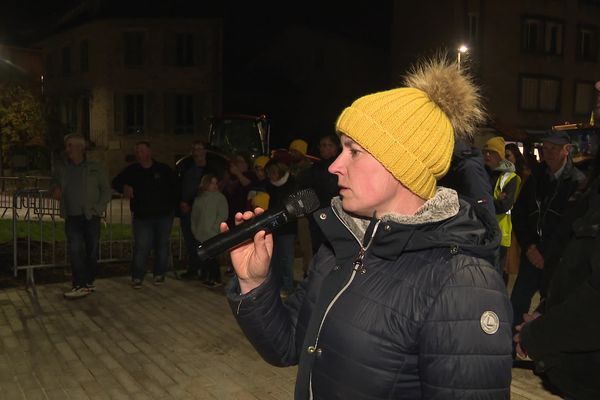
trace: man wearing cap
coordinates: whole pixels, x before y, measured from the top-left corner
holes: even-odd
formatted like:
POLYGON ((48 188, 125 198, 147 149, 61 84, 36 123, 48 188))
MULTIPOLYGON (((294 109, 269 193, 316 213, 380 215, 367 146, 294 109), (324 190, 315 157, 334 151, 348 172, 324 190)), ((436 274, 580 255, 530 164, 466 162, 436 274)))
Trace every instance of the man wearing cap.
MULTIPOLYGON (((553 246, 553 242, 560 224, 563 213, 576 190, 584 183, 585 177, 583 173, 573 166, 569 153, 571 148, 570 139, 567 132, 553 132, 542 139, 542 145, 543 159, 545 166, 532 174, 524 184, 514 209, 513 228, 521 248, 521 254, 519 272, 511 296, 515 326, 523 323, 523 315, 529 311, 533 294, 542 288, 542 280, 544 275, 545 259, 553 246)), ((545 296, 542 290, 541 297, 545 296)))
POLYGON ((499 261, 499 271, 504 274, 505 282, 507 282, 507 276, 504 271, 507 253, 511 243, 512 226, 511 215, 511 211, 516 199, 517 190, 520 184, 520 178, 515 172, 515 166, 509 161, 505 159, 505 142, 502 137, 496 136, 488 140, 483 148, 485 166, 488 172, 493 190, 493 202, 496 216, 502 235, 500 246, 499 261))
MULTIPOLYGON (((232 311, 249 341, 266 361, 280 367, 298 364, 295 399, 507 399, 510 395, 511 365, 511 310, 504 283, 492 264, 501 238, 497 222, 490 213, 459 199, 454 190, 436 186, 436 181, 448 171, 453 151, 455 134, 469 135, 484 118, 475 84, 449 59, 421 62, 406 79, 405 87, 365 95, 343 110, 336 123, 336 130, 341 137, 342 151, 328 169, 338 177, 339 197, 333 198, 331 205, 312 214, 329 241, 314 256, 309 274, 285 303, 280 299, 277 284, 269 270, 273 244, 273 236, 260 230, 252 242, 238 247, 230 252, 237 275, 226 290, 232 311)), ((255 213, 249 211, 235 214, 236 225, 254 217, 255 213)))

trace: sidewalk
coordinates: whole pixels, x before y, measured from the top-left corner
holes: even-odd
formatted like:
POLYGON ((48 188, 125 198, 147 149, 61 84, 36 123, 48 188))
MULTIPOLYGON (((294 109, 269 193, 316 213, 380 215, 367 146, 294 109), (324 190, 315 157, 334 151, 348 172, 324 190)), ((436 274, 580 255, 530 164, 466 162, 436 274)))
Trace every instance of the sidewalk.
MULTIPOLYGON (((70 287, 66 283, 37 285, 37 299, 28 291, 21 289, 7 289, 0 292, 0 399, 226 399, 253 400, 292 399, 296 368, 274 368, 262 361, 246 340, 235 322, 221 288, 209 291, 198 282, 186 282, 168 279, 164 285, 157 287, 147 280, 141 290, 133 290, 129 284, 129 277, 124 276, 97 280, 98 290, 85 298, 68 301, 61 294, 70 287)), ((546 393, 530 371, 514 370, 513 399, 559 399, 546 393)))

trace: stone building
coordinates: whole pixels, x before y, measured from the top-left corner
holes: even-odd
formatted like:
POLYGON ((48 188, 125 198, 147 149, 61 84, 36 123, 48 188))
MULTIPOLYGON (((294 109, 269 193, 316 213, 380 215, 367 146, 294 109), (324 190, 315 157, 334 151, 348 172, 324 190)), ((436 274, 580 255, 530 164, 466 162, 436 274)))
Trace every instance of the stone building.
POLYGON ((450 56, 459 58, 458 48, 464 44, 470 50, 461 56, 461 66, 472 70, 481 85, 489 113, 492 117, 491 128, 511 137, 536 136, 548 130, 551 126, 566 122, 587 122, 594 107, 595 98, 594 83, 600 80, 599 57, 600 0, 532 0, 528 1, 510 0, 500 2, 491 0, 453 0, 435 2, 435 11, 431 12, 432 2, 395 2, 392 36, 392 55, 393 71, 402 71, 415 58, 441 48, 450 49, 450 56))
POLYGON ((91 157, 104 161, 112 175, 132 160, 132 148, 135 142, 146 139, 153 145, 155 158, 172 165, 177 157, 187 153, 193 140, 206 138, 208 116, 221 113, 222 89, 222 24, 219 18, 99 18, 76 24, 68 24, 36 44, 42 53, 44 67, 43 92, 54 113, 63 124, 65 132, 79 132, 89 139, 91 157))

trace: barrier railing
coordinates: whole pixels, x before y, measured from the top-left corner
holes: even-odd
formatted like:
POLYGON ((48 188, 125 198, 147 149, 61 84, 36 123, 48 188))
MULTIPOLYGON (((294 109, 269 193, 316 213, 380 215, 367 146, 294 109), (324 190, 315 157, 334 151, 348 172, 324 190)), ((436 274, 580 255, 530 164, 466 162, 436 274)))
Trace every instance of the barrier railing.
MULTIPOLYGON (((26 285, 35 286, 34 271, 39 268, 58 267, 63 267, 69 264, 67 244, 64 234, 64 221, 60 214, 60 202, 50 197, 48 189, 42 189, 38 187, 17 189, 16 185, 14 192, 0 192, 0 207, 2 218, 6 219, 8 210, 12 211, 13 272, 15 276, 22 270, 26 270, 26 285), (7 199, 10 195, 10 207, 7 199)), ((99 263, 130 262, 133 254, 132 248, 131 217, 128 200, 115 192, 102 218, 101 237, 99 247, 99 263)), ((173 266, 173 255, 177 256, 180 261, 183 257, 182 237, 178 228, 176 236, 171 238, 171 266, 173 266)), ((38 186, 47 179, 32 180, 38 186)), ((19 177, 12 182, 21 182, 19 177)))

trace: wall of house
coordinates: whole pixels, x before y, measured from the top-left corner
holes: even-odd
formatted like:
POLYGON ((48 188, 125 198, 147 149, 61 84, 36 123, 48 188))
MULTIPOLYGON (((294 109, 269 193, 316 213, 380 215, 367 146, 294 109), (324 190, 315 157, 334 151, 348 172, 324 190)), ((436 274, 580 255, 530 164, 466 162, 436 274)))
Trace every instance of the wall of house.
POLYGON ((86 117, 82 104, 85 98, 89 100, 89 124, 90 156, 104 161, 112 174, 126 165, 134 143, 140 140, 146 140, 152 143, 156 158, 173 166, 176 156, 187 153, 192 141, 206 138, 208 126, 206 118, 221 112, 222 38, 222 23, 217 19, 188 19, 166 20, 144 19, 128 20, 116 19, 112 20, 99 20, 58 33, 40 43, 46 67, 45 93, 50 103, 54 104, 58 115, 68 126, 67 130, 87 134, 84 122, 86 117), (124 37, 129 32, 140 32, 143 38, 143 61, 141 65, 129 65, 125 62, 127 50, 124 37), (192 98, 189 109, 193 115, 192 122, 183 133, 175 133, 176 103, 178 94, 192 98), (143 96, 140 118, 144 130, 133 134, 127 127, 128 117, 128 101, 136 96, 143 96), (193 57, 191 65, 177 65, 177 34, 189 34, 193 57), (88 68, 81 68, 82 42, 87 42, 88 68), (70 48, 69 72, 64 71, 64 50, 70 48))
POLYGON ((585 122, 590 116, 575 112, 576 95, 581 102, 582 93, 575 94, 576 82, 586 82, 591 88, 594 82, 600 79, 598 38, 600 27, 600 6, 589 1, 547 0, 535 0, 527 1, 509 0, 501 2, 490 0, 455 0, 436 3, 436 13, 427 12, 431 4, 427 2, 415 3, 395 2, 392 36, 392 74, 403 71, 420 56, 431 54, 438 49, 447 48, 451 58, 456 57, 458 47, 465 42, 469 47, 469 53, 462 58, 462 66, 471 69, 481 87, 490 116, 492 124, 509 133, 540 132, 548 129, 553 125, 566 121, 585 122), (555 110, 523 109, 521 99, 523 95, 522 76, 558 79, 560 83, 557 105, 555 110), (539 18, 548 28, 554 21, 562 25, 560 38, 562 50, 558 55, 543 48, 532 52, 524 48, 525 22, 526 17, 539 18), (593 60, 585 60, 578 56, 578 41, 579 29, 585 25, 595 32, 593 51, 595 55, 593 60), (469 20, 474 15, 477 21, 476 37, 471 34, 469 20))

